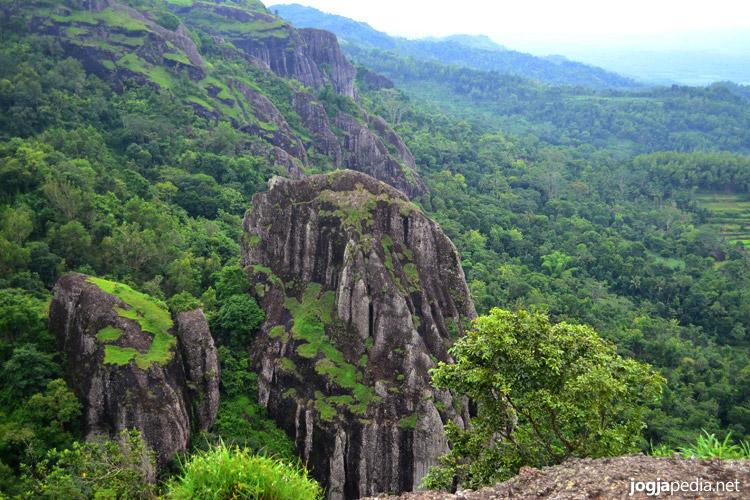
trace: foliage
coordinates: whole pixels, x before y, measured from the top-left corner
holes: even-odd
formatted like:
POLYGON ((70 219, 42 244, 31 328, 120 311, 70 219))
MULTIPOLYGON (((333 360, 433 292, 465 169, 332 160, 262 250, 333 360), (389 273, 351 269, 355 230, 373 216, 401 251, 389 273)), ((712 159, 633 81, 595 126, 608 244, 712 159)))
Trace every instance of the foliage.
MULTIPOLYGON (((101 278, 89 277, 88 281, 94 284, 104 291, 117 297, 127 305, 128 309, 117 307, 116 311, 119 316, 137 322, 143 334, 151 334, 153 338, 148 351, 143 354, 132 348, 110 345, 106 345, 104 363, 123 365, 134 359, 138 367, 145 370, 153 363, 165 364, 172 359, 176 338, 170 333, 173 323, 170 313, 163 304, 156 301, 147 295, 137 291, 126 285, 106 280, 101 278)), ((118 338, 111 335, 102 335, 101 330, 97 336, 100 341, 111 342, 118 338)))
POLYGON ((676 451, 666 445, 661 445, 656 447, 652 447, 650 454, 653 456, 666 457, 670 457, 676 454, 680 455, 685 458, 710 459, 750 459, 750 443, 746 441, 740 441, 738 445, 731 441, 731 432, 727 433, 723 440, 718 439, 715 434, 708 432, 704 430, 693 442, 685 446, 681 447, 676 451))
MULTIPOLYGON (((476 320, 466 337, 459 339, 450 350, 455 359, 455 364, 441 363, 432 373, 436 388, 451 390, 455 395, 467 395, 477 406, 477 416, 472 419, 470 428, 462 430, 452 423, 446 428, 451 447, 450 453, 441 458, 441 467, 451 471, 461 484, 474 488, 508 478, 525 465, 537 467, 560 463, 570 457, 594 457, 613 456, 635 451, 640 443, 645 405, 658 402, 663 378, 641 363, 618 356, 613 346, 599 338, 591 328, 563 323, 551 325, 546 315, 521 312, 513 313, 497 308, 476 320)), ((438 484, 447 477, 443 470, 425 478, 425 486, 449 488, 450 484, 438 484)))
POLYGON ((252 454, 249 450, 221 444, 207 451, 197 453, 185 464, 179 477, 170 481, 167 487, 166 498, 183 499, 193 498, 198 499, 231 498, 295 500, 303 498, 308 499, 323 499, 322 491, 319 485, 307 476, 307 471, 281 460, 252 454))
POLYGON ((155 490, 153 480, 155 473, 155 460, 153 454, 146 446, 138 432, 134 431, 122 431, 117 441, 100 440, 83 443, 73 443, 71 447, 62 451, 51 450, 45 459, 27 471, 23 479, 30 485, 29 494, 36 498, 69 498, 73 499, 96 498, 155 498, 155 490))
POLYGON ((220 343, 235 346, 246 347, 254 337, 255 332, 265 319, 265 314, 254 299, 247 294, 230 296, 224 301, 216 315, 212 317, 211 323, 212 331, 220 343))

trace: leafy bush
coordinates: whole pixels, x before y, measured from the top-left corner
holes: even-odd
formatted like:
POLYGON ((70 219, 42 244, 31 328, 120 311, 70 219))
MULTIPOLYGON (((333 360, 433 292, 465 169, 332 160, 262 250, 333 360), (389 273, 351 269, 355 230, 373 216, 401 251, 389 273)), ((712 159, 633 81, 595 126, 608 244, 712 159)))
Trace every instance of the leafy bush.
POLYGON ((83 443, 74 443, 71 448, 62 451, 52 450, 48 453, 47 458, 28 471, 23 478, 29 485, 28 497, 49 499, 69 498, 154 498, 155 458, 136 430, 121 432, 119 441, 95 441, 83 443))
POLYGON ((170 298, 167 302, 169 309, 173 314, 177 314, 195 309, 201 307, 201 302, 191 294, 188 292, 180 292, 170 298))
POLYGON ((166 497, 172 499, 206 499, 229 498, 289 500, 310 499, 322 499, 322 489, 313 479, 309 478, 306 470, 277 459, 252 454, 249 450, 221 444, 207 451, 197 453, 184 465, 182 474, 168 483, 166 497))
POLYGON ((547 316, 520 311, 515 313, 496 308, 486 316, 479 317, 466 337, 459 339, 450 350, 455 359, 455 364, 441 363, 432 373, 436 388, 450 390, 456 395, 466 395, 478 404, 478 415, 471 420, 471 428, 464 430, 450 422, 445 428, 452 450, 441 458, 439 467, 431 470, 422 485, 429 488, 450 488, 455 477, 463 485, 474 488, 510 477, 525 465, 538 467, 562 462, 569 457, 591 457, 614 456, 635 451, 640 443, 645 405, 659 400, 663 378, 646 365, 617 356, 613 345, 604 341, 589 327, 562 323, 551 325, 547 316))
POLYGON ((211 329, 222 344, 241 347, 246 346, 254 332, 258 329, 265 319, 265 314, 253 298, 247 295, 233 295, 224 301, 216 315, 212 318, 211 329))
MULTIPOLYGON (((678 453, 685 458, 712 459, 750 459, 750 442, 745 441, 741 441, 737 444, 731 441, 731 432, 727 433, 723 440, 719 440, 716 435, 703 429, 703 433, 698 436, 692 444, 679 448, 678 453)), ((671 456, 676 452, 664 444, 651 449, 651 455, 660 457, 671 456)))

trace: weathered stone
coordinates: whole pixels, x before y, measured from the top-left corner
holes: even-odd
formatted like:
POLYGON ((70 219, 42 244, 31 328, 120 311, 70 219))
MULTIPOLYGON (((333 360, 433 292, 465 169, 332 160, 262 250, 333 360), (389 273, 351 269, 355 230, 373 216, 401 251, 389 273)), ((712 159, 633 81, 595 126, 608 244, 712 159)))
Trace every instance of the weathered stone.
POLYGON ((179 316, 171 334, 176 334, 176 341, 162 360, 139 366, 134 358, 123 364, 107 361, 105 351, 109 348, 132 349, 141 354, 147 353, 153 341, 152 334, 142 331, 137 321, 123 317, 117 310, 131 310, 130 306, 116 296, 104 291, 82 274, 72 273, 60 278, 55 286, 49 314, 49 326, 66 358, 66 379, 84 406, 84 426, 87 437, 102 435, 116 437, 122 429, 137 428, 147 443, 156 453, 158 466, 164 466, 176 453, 187 450, 192 429, 208 429, 214 422, 218 405, 218 358, 202 311, 190 311, 179 316), (107 328, 120 330, 119 337, 104 339, 100 334, 107 328))
POLYGON ((414 159, 405 144, 385 123, 381 118, 366 116, 366 119, 374 125, 373 130, 353 116, 343 113, 338 113, 334 124, 343 132, 344 165, 351 169, 363 172, 396 188, 413 198, 425 193, 427 188, 423 181, 417 174, 414 159), (398 151, 399 157, 390 154, 385 142, 376 132, 379 127, 387 141, 398 151))
POLYGON ((336 167, 342 166, 342 151, 337 136, 332 132, 327 114, 323 105, 316 101, 312 95, 306 92, 296 92, 292 99, 292 106, 301 119, 304 126, 313 133, 312 142, 308 145, 331 159, 336 167))
POLYGON ((254 283, 253 292, 266 313, 266 321, 251 349, 251 361, 258 373, 259 399, 276 421, 295 441, 299 454, 328 491, 329 498, 352 498, 384 491, 398 492, 413 489, 427 470, 447 448, 442 425, 450 419, 463 426, 467 417, 466 401, 454 401, 449 394, 432 389, 428 372, 439 360, 449 361, 448 347, 475 313, 455 248, 439 227, 397 190, 362 173, 345 171, 298 180, 272 178, 267 192, 256 195, 244 222, 242 264, 254 283))
POLYGON ((292 132, 282 114, 270 100, 258 92, 237 81, 232 81, 231 86, 240 92, 250 105, 254 115, 260 121, 270 125, 270 130, 265 129, 259 124, 250 124, 243 128, 247 131, 265 138, 270 143, 280 148, 303 163, 307 164, 307 154, 304 146, 298 137, 292 132))

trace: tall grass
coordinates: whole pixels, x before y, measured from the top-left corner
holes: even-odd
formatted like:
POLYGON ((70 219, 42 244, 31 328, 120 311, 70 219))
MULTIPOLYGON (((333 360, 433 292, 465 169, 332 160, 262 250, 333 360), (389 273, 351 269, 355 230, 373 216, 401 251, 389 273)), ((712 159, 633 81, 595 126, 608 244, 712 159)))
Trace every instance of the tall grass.
POLYGON ((228 499, 273 500, 318 500, 323 498, 323 492, 318 483, 308 476, 306 470, 282 460, 256 455, 247 449, 227 446, 222 443, 209 450, 195 454, 182 466, 182 474, 168 483, 166 498, 178 500, 189 499, 209 500, 228 499))
POLYGON ((660 457, 669 457, 676 453, 685 458, 712 459, 750 459, 750 443, 746 441, 742 441, 738 444, 731 441, 731 432, 726 435, 723 440, 718 439, 715 434, 703 430, 702 434, 698 436, 694 442, 686 446, 680 448, 676 451, 665 445, 652 446, 650 455, 660 457))

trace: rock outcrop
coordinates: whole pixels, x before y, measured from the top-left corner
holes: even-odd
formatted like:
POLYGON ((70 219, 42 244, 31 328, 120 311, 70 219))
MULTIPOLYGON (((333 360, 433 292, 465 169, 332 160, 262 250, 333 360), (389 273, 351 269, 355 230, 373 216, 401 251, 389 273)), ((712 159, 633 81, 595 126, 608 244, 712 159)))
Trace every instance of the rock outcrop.
POLYGON ((341 146, 338 138, 331 129, 330 122, 325 107, 315 100, 313 96, 306 92, 296 92, 292 99, 292 105, 295 111, 300 117, 304 126, 312 132, 312 139, 307 146, 330 158, 336 167, 342 166, 343 159, 341 146))
POLYGON ((117 436, 122 429, 137 428, 148 445, 156 452, 158 465, 163 466, 177 453, 187 449, 192 432, 209 429, 216 417, 219 398, 219 368, 217 354, 203 313, 199 310, 182 313, 173 320, 168 311, 148 297, 124 285, 75 273, 62 276, 55 286, 49 316, 50 329, 66 359, 66 379, 84 405, 84 426, 88 438, 98 435, 117 436))
POLYGON ((416 172, 416 164, 409 150, 397 134, 390 129, 380 117, 365 116, 365 123, 361 122, 355 117, 345 113, 339 113, 335 120, 335 125, 343 132, 344 165, 348 168, 365 173, 392 186, 406 194, 411 198, 419 196, 427 191, 426 185, 416 172), (390 154, 387 144, 391 145, 397 154, 390 154), (379 128, 384 137, 382 138, 377 132, 379 128), (373 128, 367 127, 368 123, 372 124, 373 128))
POLYGON ((330 84, 337 92, 354 98, 355 69, 344 56, 334 34, 320 30, 298 30, 268 12, 260 3, 245 2, 245 5, 234 5, 230 2, 205 2, 195 1, 189 6, 170 4, 170 8, 186 20, 187 24, 207 31, 219 39, 228 41, 251 57, 259 61, 283 78, 292 78, 315 90, 330 84))
POLYGON ((259 375, 259 399, 278 424, 295 440, 299 454, 333 499, 352 498, 380 492, 412 490, 447 447, 442 425, 451 420, 463 427, 467 417, 466 401, 453 400, 449 394, 432 389, 428 370, 449 358, 447 349, 475 314, 456 249, 440 228, 396 189, 359 172, 346 171, 294 180, 272 178, 267 192, 256 195, 244 221, 241 262, 254 284, 253 293, 266 312, 266 321, 251 350, 251 360, 259 375))
POLYGON ((514 498, 521 499, 549 498, 565 500, 630 498, 644 500, 659 496, 675 498, 692 498, 699 499, 714 498, 744 500, 750 488, 750 460, 709 460, 654 457, 639 455, 612 458, 592 459, 571 459, 560 465, 538 469, 524 467, 516 477, 494 486, 475 491, 465 490, 454 494, 434 491, 414 492, 399 496, 383 495, 364 500, 490 500, 514 498), (686 488, 670 493, 662 482, 677 489, 684 481, 686 488), (723 483, 720 491, 706 490, 707 482, 713 489, 719 481, 723 483), (654 490, 649 494, 644 488, 655 488, 658 480, 661 494, 654 490))

